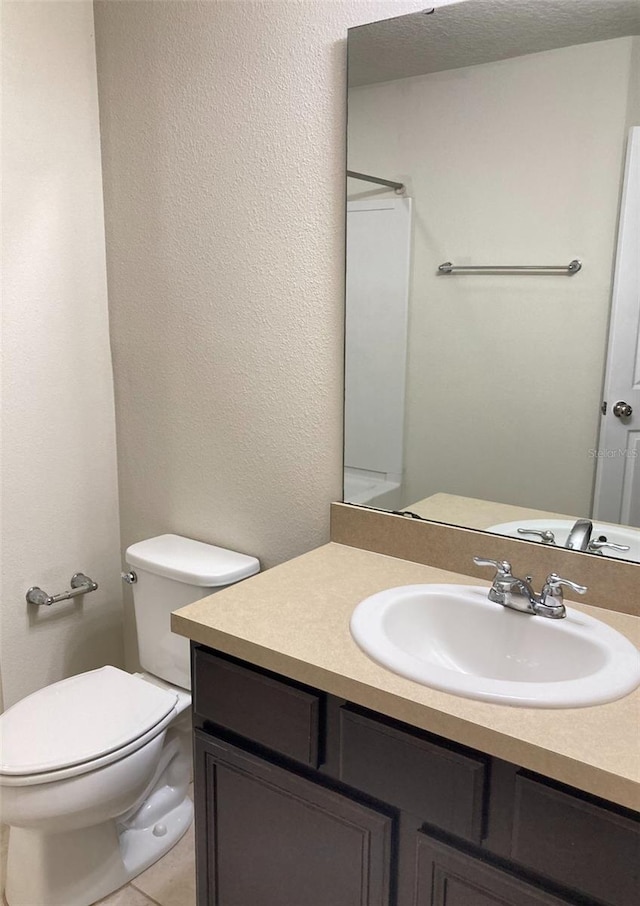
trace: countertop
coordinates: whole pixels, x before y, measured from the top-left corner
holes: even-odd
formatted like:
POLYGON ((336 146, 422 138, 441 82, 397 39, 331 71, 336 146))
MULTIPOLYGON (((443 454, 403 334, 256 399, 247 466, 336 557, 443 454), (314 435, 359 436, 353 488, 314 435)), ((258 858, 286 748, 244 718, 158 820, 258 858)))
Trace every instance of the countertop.
MULTIPOLYGON (((490 584, 470 577, 335 543, 331 543, 187 606, 172 614, 172 630, 190 639, 399 720, 511 762, 628 808, 640 809, 640 689, 618 701, 593 707, 569 709, 539 709, 504 706, 463 698, 425 687, 396 675, 370 660, 353 641, 348 627, 352 610, 362 599, 385 588, 416 583, 490 584)), ((640 618, 572 602, 570 606, 596 617, 630 638, 637 646, 640 641, 640 618)))
POLYGON ((575 521, 578 517, 475 498, 449 494, 441 492, 407 506, 407 510, 414 512, 426 519, 486 531, 490 526, 513 521, 535 519, 554 519, 575 521))

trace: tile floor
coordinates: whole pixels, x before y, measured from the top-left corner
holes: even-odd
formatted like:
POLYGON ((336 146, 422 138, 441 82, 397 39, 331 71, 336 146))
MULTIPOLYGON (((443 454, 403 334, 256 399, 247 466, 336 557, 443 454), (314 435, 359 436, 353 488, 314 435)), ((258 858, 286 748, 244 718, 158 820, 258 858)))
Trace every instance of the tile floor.
MULTIPOLYGON (((161 859, 127 885, 100 901, 100 906, 195 906, 195 875, 194 830, 193 824, 182 839, 161 859)), ((15 904, 15 906, 47 906, 47 904, 15 904)), ((3 833, 3 845, 7 841, 3 833)), ((7 903, 2 896, 2 904, 7 903)))
POLYGON ((194 831, 193 824, 182 839, 161 859, 127 885, 100 901, 100 906, 195 906, 195 869, 194 846, 194 831))

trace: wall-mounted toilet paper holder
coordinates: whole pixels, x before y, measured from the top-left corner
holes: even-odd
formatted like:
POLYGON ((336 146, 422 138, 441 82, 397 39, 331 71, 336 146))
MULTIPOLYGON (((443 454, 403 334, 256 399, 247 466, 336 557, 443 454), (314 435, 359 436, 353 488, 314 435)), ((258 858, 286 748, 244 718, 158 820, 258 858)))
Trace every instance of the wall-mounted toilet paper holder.
POLYGON ((95 591, 98 587, 98 584, 85 574, 78 572, 71 577, 71 589, 60 594, 50 596, 40 588, 36 586, 29 588, 26 593, 26 599, 28 603, 38 606, 46 605, 47 606, 85 594, 95 591))

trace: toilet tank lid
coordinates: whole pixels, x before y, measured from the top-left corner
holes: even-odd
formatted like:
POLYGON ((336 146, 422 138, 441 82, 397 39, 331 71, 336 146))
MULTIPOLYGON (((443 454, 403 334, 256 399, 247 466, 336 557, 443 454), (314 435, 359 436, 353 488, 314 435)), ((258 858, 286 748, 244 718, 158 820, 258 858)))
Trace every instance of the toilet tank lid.
POLYGON ((126 550, 125 559, 128 564, 160 576, 196 586, 209 587, 221 587, 237 582, 259 572, 260 564, 257 558, 173 534, 164 534, 132 545, 126 550))

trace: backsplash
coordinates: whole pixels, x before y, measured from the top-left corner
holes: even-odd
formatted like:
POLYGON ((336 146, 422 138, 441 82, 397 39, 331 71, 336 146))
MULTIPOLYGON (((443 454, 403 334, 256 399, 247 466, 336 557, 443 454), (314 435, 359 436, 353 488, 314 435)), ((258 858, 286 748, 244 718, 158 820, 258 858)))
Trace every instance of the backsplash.
POLYGON ((493 578, 490 570, 475 566, 473 556, 510 560, 515 575, 533 577, 535 588, 541 587, 547 575, 552 572, 587 586, 589 591, 579 599, 591 605, 634 615, 639 614, 640 565, 578 552, 548 547, 540 544, 434 522, 422 521, 343 503, 334 503, 331 507, 331 541, 487 580, 493 578))

